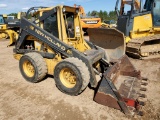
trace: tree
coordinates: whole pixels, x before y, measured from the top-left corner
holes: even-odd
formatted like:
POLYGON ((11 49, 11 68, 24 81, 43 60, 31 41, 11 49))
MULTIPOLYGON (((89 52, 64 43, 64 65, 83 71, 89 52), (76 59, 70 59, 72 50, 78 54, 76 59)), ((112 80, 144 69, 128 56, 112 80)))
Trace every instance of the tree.
POLYGON ((13 16, 17 17, 17 13, 12 13, 8 14, 8 16, 13 16))
POLYGON ((99 16, 101 19, 102 22, 104 19, 104 15, 102 9, 101 11, 100 9, 99 16))
POLYGON ((90 16, 99 16, 103 22, 105 19, 105 21, 108 20, 112 20, 117 21, 117 16, 115 11, 111 11, 108 13, 107 11, 103 11, 101 10, 98 12, 94 10, 90 12, 89 11, 87 15, 90 16))
POLYGON ((87 14, 87 16, 91 16, 91 12, 89 11, 87 14))
POLYGON ((108 19, 109 16, 108 15, 107 11, 104 11, 103 14, 103 21, 108 19))
POLYGON ((91 12, 91 16, 98 16, 98 12, 94 10, 91 12))
POLYGON ((109 14, 109 20, 113 20, 117 21, 117 16, 116 11, 110 11, 109 14))

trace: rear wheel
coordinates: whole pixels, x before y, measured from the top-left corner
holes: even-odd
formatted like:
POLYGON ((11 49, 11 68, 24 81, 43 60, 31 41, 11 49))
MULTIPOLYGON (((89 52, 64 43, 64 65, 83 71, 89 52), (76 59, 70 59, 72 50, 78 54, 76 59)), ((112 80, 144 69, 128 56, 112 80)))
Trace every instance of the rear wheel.
POLYGON ((20 71, 22 75, 27 81, 35 83, 40 81, 46 76, 47 72, 47 67, 45 62, 43 58, 40 54, 32 52, 33 53, 28 53, 21 57, 19 64, 20 71))
POLYGON ((57 87, 63 92, 70 95, 77 95, 83 91, 87 86, 89 82, 90 77, 88 69, 86 65, 80 60, 76 58, 67 58, 56 65, 54 72, 54 77, 57 87))

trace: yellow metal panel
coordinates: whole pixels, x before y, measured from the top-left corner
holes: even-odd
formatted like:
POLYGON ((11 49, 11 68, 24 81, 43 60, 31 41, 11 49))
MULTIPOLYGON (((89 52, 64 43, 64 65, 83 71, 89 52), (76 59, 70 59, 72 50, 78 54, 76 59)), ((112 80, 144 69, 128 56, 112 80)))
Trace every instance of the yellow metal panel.
MULTIPOLYGON (((134 30, 130 31, 130 37, 131 39, 134 38, 149 36, 155 35, 156 34, 160 34, 160 28, 154 28, 153 25, 152 20, 152 16, 151 14, 147 14, 145 15, 134 17, 133 29, 134 30)), ((126 39, 126 42, 130 41, 128 40, 130 39, 126 39)))
POLYGON ((142 37, 154 35, 154 32, 146 31, 139 31, 135 32, 131 32, 130 34, 131 40, 133 38, 137 38, 142 37))
POLYGON ((57 55, 54 59, 49 59, 45 58, 46 63, 47 65, 48 73, 49 75, 53 75, 55 66, 62 60, 60 56, 57 55))
POLYGON ((49 7, 47 8, 41 8, 37 11, 41 12, 48 11, 54 8, 55 7, 49 7))
POLYGON ((152 18, 151 14, 145 14, 147 15, 138 16, 134 18, 133 29, 133 31, 138 31, 145 30, 151 28, 152 28, 152 18))
MULTIPOLYGON (((131 39, 134 38, 149 36, 156 34, 154 33, 155 31, 153 30, 152 21, 152 16, 151 14, 147 14, 145 15, 134 17, 133 29, 134 30, 130 31, 130 37, 131 39)), ((126 42, 130 41, 128 40, 130 39, 126 39, 126 42)))
POLYGON ((13 54, 13 56, 16 60, 20 60, 20 58, 24 55, 20 54, 13 54))
POLYGON ((0 26, 0 32, 2 30, 6 30, 7 29, 7 25, 5 24, 1 25, 0 26))
POLYGON ((4 16, 2 17, 7 18, 7 15, 5 14, 2 15, 4 16))
POLYGON ((160 33, 160 27, 158 28, 153 28, 154 31, 159 31, 159 35, 160 33))
POLYGON ((131 38, 129 37, 125 37, 126 44, 127 43, 129 42, 131 38))
POLYGON ((57 19, 58 23, 59 37, 61 38, 58 38, 64 42, 64 43, 68 44, 68 41, 66 31, 66 27, 64 19, 64 15, 62 10, 63 8, 63 6, 59 6, 58 8, 57 6, 57 19))

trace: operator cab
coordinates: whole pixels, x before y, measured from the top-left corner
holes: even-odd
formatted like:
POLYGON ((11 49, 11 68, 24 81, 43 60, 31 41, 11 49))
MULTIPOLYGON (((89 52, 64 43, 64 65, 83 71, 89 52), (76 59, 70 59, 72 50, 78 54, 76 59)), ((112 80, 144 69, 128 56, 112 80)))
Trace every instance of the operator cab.
POLYGON ((0 15, 0 24, 5 24, 5 19, 4 21, 3 15, 0 15))
MULTIPOLYGON (((160 26, 160 0, 154 0, 154 3, 152 4, 153 8, 152 6, 153 9, 151 9, 153 14, 153 25, 156 26, 160 26)), ((146 7, 147 7, 147 6, 146 5, 146 7)))
MULTIPOLYGON (((120 12, 119 13, 118 6, 119 0, 117 0, 116 6, 115 9, 117 13, 118 18, 117 23, 117 29, 124 33, 125 36, 129 36, 130 35, 130 31, 132 31, 133 30, 134 18, 139 16, 143 16, 148 14, 152 14, 152 18, 151 18, 153 22, 152 25, 152 26, 157 27, 155 26, 160 26, 160 0, 146 0, 144 6, 143 4, 143 0, 137 0, 123 1, 121 4, 120 12)), ((148 19, 150 19, 149 17, 148 19)))

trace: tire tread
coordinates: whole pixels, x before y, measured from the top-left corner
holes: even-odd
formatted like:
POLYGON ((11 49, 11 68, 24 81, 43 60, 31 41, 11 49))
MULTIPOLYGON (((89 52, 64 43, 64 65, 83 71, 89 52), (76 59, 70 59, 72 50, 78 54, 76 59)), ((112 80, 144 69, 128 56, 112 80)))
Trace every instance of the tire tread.
POLYGON ((35 52, 31 52, 31 53, 24 54, 34 60, 37 66, 38 70, 38 76, 37 80, 33 81, 35 82, 39 82, 40 81, 46 76, 47 72, 47 67, 45 63, 45 61, 41 55, 35 52))
POLYGON ((90 78, 90 76, 88 68, 85 63, 81 60, 77 58, 71 57, 69 58, 67 58, 62 61, 64 61, 69 62, 75 65, 80 71, 82 76, 83 84, 80 91, 78 92, 80 93, 86 88, 89 82, 90 78))

